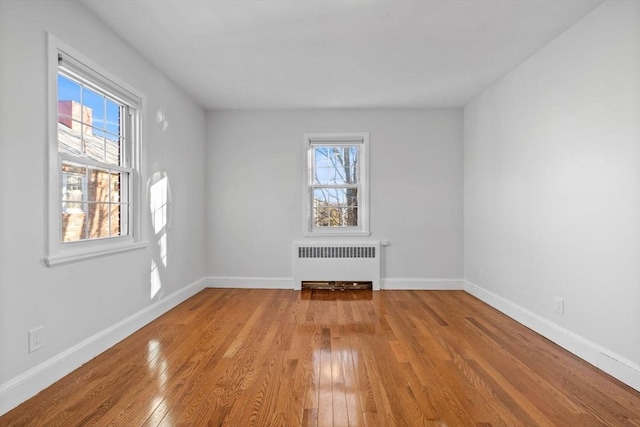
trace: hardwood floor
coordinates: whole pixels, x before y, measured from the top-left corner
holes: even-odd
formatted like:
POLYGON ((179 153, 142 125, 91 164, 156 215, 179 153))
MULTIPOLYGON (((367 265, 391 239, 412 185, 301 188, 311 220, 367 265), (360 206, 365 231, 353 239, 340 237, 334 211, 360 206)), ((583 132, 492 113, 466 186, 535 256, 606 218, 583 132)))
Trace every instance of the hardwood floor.
POLYGON ((221 426, 328 426, 497 426, 501 425, 574 426, 640 426, 640 394, 598 370, 462 291, 311 291, 206 289, 0 418, 0 426, 221 426))

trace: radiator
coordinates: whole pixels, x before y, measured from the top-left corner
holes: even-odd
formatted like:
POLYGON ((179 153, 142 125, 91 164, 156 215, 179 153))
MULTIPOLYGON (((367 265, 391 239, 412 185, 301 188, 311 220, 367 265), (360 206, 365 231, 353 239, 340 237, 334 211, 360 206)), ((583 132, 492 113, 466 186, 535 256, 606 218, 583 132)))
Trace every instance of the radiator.
POLYGON ((357 242, 303 241, 294 243, 294 289, 301 289, 302 281, 371 281, 373 290, 380 290, 380 241, 357 242))

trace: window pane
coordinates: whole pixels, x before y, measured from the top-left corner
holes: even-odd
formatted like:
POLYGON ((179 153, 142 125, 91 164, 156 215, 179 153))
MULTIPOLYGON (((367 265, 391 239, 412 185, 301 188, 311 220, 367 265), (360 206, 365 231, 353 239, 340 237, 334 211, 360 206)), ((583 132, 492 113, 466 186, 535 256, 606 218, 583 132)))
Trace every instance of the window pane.
POLYGON ((315 188, 313 192, 314 200, 314 205, 337 206, 357 206, 358 202, 358 190, 354 188, 315 188))
POLYGON ((127 204, 122 201, 121 187, 126 181, 128 173, 124 172, 118 172, 95 168, 90 168, 74 163, 64 162, 62 166, 62 189, 61 200, 63 221, 62 228, 63 242, 69 242, 97 238, 112 237, 127 234, 126 226, 127 204))
POLYGON ((85 134, 83 138, 85 154, 88 158, 109 164, 120 165, 120 144, 117 137, 102 130, 91 129, 92 134, 85 134))
POLYGON ((122 106, 113 100, 70 79, 59 73, 58 78, 58 148, 59 152, 77 156, 86 156, 90 159, 109 164, 121 165, 121 148, 122 132, 120 121, 122 106))
POLYGON ((81 127, 81 116, 79 113, 81 105, 81 85, 78 83, 62 75, 58 75, 58 90, 57 101, 58 113, 59 133, 63 131, 64 135, 59 135, 59 148, 61 152, 68 152, 64 149, 68 146, 73 151, 69 153, 76 155, 81 153, 81 140, 79 136, 81 127), (71 132, 72 129, 77 132, 71 132))
POLYGON ((104 141, 105 145, 105 158, 104 162, 108 164, 121 165, 121 160, 120 151, 121 145, 118 139, 112 140, 113 136, 111 134, 107 134, 107 139, 104 141))
POLYGON ((92 130, 94 136, 100 139, 104 139, 106 137, 107 133, 106 131, 100 129, 94 128, 92 130))
POLYGON ((83 207, 84 195, 86 191, 86 168, 66 163, 62 165, 62 187, 61 191, 62 205, 62 212, 71 214, 83 212, 83 207))
POLYGON ((59 74, 58 77, 58 100, 62 100, 75 101, 79 104, 81 101, 81 85, 78 83, 64 76, 59 74))
POLYGON ((106 125, 105 129, 109 132, 113 134, 120 135, 120 105, 109 99, 106 99, 106 125))
POLYGON ((114 204, 116 205, 111 205, 110 222, 110 236, 113 237, 121 235, 120 232, 121 215, 122 207, 118 204, 114 204))
POLYGON ((83 149, 82 141, 80 132, 81 124, 78 122, 60 115, 58 118, 58 152, 75 156, 79 156, 82 155, 83 149))
POLYGON ((316 207, 314 210, 314 226, 319 227, 324 227, 331 226, 331 208, 320 207, 316 207))
POLYGON ((72 174, 64 174, 63 179, 62 197, 63 203, 63 211, 76 208, 80 208, 79 203, 82 203, 83 199, 83 194, 85 186, 85 177, 72 174))
POLYGON ((358 225, 357 214, 357 208, 341 207, 316 207, 314 210, 314 226, 319 227, 339 227, 356 226, 358 225))
POLYGON ((86 204, 79 203, 74 209, 62 213, 62 242, 71 242, 85 239, 86 229, 86 204))
POLYGON ((345 208, 344 213, 345 222, 347 226, 358 226, 358 208, 356 207, 349 207, 345 208))
POLYGON ((116 133, 113 133, 108 130, 109 131, 105 132, 105 136, 108 140, 110 142, 115 143, 116 146, 120 146, 119 145, 120 136, 116 133))
POLYGON ((90 239, 97 238, 112 237, 126 234, 127 231, 123 229, 123 223, 126 219, 127 205, 122 202, 121 185, 125 182, 127 173, 123 173, 99 169, 89 169, 89 183, 87 187, 87 198, 89 202, 88 223, 90 239))
POLYGON ((358 226, 358 194, 357 189, 347 188, 316 188, 313 192, 313 197, 314 225, 318 227, 333 227, 358 226))
POLYGON ((83 101, 85 108, 85 115, 83 115, 83 122, 97 129, 105 129, 105 97, 88 88, 84 88, 83 93, 83 101))
POLYGON ((89 203, 88 217, 89 239, 102 238, 110 236, 110 226, 109 221, 110 209, 110 205, 107 203, 95 202, 97 203, 89 203))
POLYGON ((314 154, 313 175, 314 183, 320 185, 327 185, 358 184, 359 146, 314 146, 314 154))
POLYGON ((110 180, 110 196, 109 200, 112 202, 121 202, 120 188, 122 180, 120 173, 111 173, 110 180))
POLYGON ((110 201, 110 173, 107 171, 95 169, 91 169, 89 174, 88 197, 88 201, 93 202, 106 202, 110 201))
MULTIPOLYGON (((97 137, 91 134, 84 134, 83 137, 84 150, 84 154, 90 159, 95 160, 102 162, 106 162, 105 149, 105 142, 104 138, 97 137)), ((89 128, 89 132, 93 132, 93 130, 89 128)))

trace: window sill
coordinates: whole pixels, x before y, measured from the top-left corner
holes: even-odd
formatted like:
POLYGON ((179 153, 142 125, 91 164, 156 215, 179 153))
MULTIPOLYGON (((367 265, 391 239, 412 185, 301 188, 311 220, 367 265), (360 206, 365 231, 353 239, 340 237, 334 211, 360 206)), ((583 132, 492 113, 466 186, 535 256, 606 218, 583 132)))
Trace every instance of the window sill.
POLYGON ((44 262, 47 267, 55 267, 81 261, 97 258, 105 256, 137 250, 146 248, 149 242, 145 242, 131 243, 124 245, 105 247, 66 253, 51 256, 44 258, 44 262))
POLYGON ((315 231, 311 232, 307 231, 303 232, 303 236, 308 237, 315 237, 320 236, 325 237, 329 236, 344 237, 367 237, 371 235, 371 232, 367 231, 315 231))

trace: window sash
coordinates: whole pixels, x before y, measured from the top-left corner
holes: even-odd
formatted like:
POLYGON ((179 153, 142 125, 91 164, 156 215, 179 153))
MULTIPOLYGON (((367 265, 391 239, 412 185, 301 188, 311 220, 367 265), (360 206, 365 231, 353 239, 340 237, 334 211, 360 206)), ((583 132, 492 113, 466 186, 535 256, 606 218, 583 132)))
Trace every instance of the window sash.
POLYGON ((84 166, 93 168, 116 171, 124 173, 133 173, 134 169, 129 167, 125 167, 112 164, 105 163, 82 157, 74 156, 63 153, 58 154, 60 165, 63 163, 73 163, 84 166))
MULTIPOLYGON (((367 157, 368 133, 359 132, 357 133, 304 133, 305 150, 307 157, 305 168, 305 176, 304 191, 305 207, 303 211, 304 235, 327 234, 354 235, 369 235, 368 189, 367 157), (341 182, 337 183, 319 183, 315 180, 316 164, 315 154, 318 147, 357 147, 357 160, 350 170, 356 173, 354 183, 341 182), (349 206, 347 201, 342 207, 335 204, 326 207, 316 206, 314 194, 318 189, 337 190, 345 190, 353 189, 357 195, 356 204, 349 206), (317 212, 333 209, 342 209, 343 213, 348 211, 357 216, 357 224, 353 225, 337 224, 325 220, 326 225, 320 225, 316 223, 317 212)), ((342 214, 341 218, 346 218, 342 214)))
MULTIPOLYGON (((81 242, 119 238, 129 236, 130 196, 130 184, 133 171, 128 168, 93 166, 81 162, 60 160, 59 164, 60 180, 60 198, 59 205, 61 214, 60 231, 60 241, 65 245, 81 242), (103 200, 90 198, 91 186, 89 182, 95 172, 108 177, 107 190, 107 197, 103 200), (82 188, 81 192, 82 200, 69 199, 64 189, 69 176, 76 176, 82 178, 82 188), (91 235, 100 223, 94 224, 96 212, 106 218, 106 225, 107 235, 104 235, 104 225, 95 231, 98 235, 91 235), (115 201, 112 192, 113 188, 112 175, 118 175, 118 197, 115 201), (84 169, 84 173, 65 172, 63 165, 84 169), (76 231, 77 236, 73 236, 75 224, 69 222, 78 221, 78 214, 82 220, 81 231, 76 231), (117 235, 114 231, 114 207, 118 208, 117 235), (68 211, 70 204, 75 208, 80 207, 79 211, 68 211), (99 206, 103 206, 100 212, 95 211, 99 206)), ((98 191, 99 182, 93 186, 94 191, 98 191)))
POLYGON ((360 209, 362 197, 361 196, 361 191, 359 186, 340 187, 332 186, 323 188, 336 189, 352 189, 356 190, 356 205, 350 205, 346 199, 344 203, 332 203, 325 206, 317 206, 315 203, 315 190, 323 187, 315 186, 311 186, 310 189, 309 194, 311 213, 311 226, 312 230, 320 229, 323 230, 334 228, 360 229, 362 222, 362 209, 360 209), (347 210, 356 211, 356 224, 352 225, 330 225, 318 225, 316 220, 317 212, 322 210, 329 211, 334 209, 339 210, 347 210))
POLYGON ((336 185, 340 186, 351 185, 359 185, 361 181, 360 176, 360 167, 361 144, 345 143, 333 143, 329 144, 315 143, 310 143, 311 157, 311 177, 310 184, 317 185, 336 185), (323 148, 329 150, 323 155, 318 155, 323 148), (336 184, 329 184, 332 180, 336 184), (347 165, 343 164, 349 159, 347 165), (341 164, 336 164, 339 160, 341 164))
MULTIPOLYGON (((323 230, 337 228, 359 229, 361 222, 361 210, 359 209, 361 198, 361 191, 360 164, 362 138, 356 138, 355 141, 333 140, 326 140, 319 138, 310 141, 311 161, 309 167, 309 196, 311 199, 311 206, 312 210, 311 221, 312 230, 321 229, 323 230), (326 147, 328 148, 333 147, 340 148, 346 151, 355 148, 355 158, 352 163, 345 167, 352 167, 355 172, 353 179, 356 183, 322 184, 316 183, 316 177, 318 173, 318 169, 317 149, 326 147), (356 190, 356 206, 350 205, 346 199, 343 205, 337 201, 334 203, 327 202, 327 206, 316 206, 316 190, 323 190, 321 189, 334 190, 356 190), (346 211, 356 212, 355 224, 349 225, 344 223, 347 216, 346 211), (319 212, 332 212, 327 218, 319 212), (338 212, 338 218, 330 216, 335 212, 338 212), (325 225, 317 224, 320 222, 325 222, 325 225)), ((333 167, 328 167, 327 170, 336 169, 345 166, 333 165, 333 167)))
MULTIPOLYGON (((59 219, 60 243, 64 246, 73 243, 110 239, 118 239, 132 237, 130 223, 133 189, 133 176, 135 170, 132 166, 132 148, 135 129, 133 125, 138 116, 137 109, 140 105, 140 100, 102 74, 59 49, 57 73, 104 98, 113 101, 119 106, 118 143, 117 164, 104 162, 86 156, 82 147, 83 155, 78 156, 57 151, 59 180, 58 190, 59 198, 58 208, 60 213, 59 219), (88 200, 89 192, 83 192, 82 209, 82 231, 71 240, 67 240, 67 228, 69 224, 65 222, 65 214, 63 208, 68 201, 64 200, 63 187, 64 175, 63 164, 74 164, 85 169, 86 173, 84 179, 88 181, 91 170, 104 172, 109 179, 109 186, 112 172, 119 175, 119 201, 88 200), (94 215, 105 216, 107 221, 106 236, 103 228, 92 230, 95 220, 94 215), (113 225, 115 206, 118 218, 117 234, 113 225)), ((56 103, 56 123, 61 115, 56 103)), ((86 107, 82 95, 80 101, 81 108, 86 107)), ((83 126, 93 127, 93 123, 84 123, 83 126)), ((82 140, 83 133, 79 136, 82 140)))
MULTIPOLYGON (((135 101, 128 103, 133 98, 117 95, 113 95, 114 90, 109 90, 109 81, 104 81, 106 90, 100 85, 104 82, 97 83, 93 82, 101 77, 100 76, 92 75, 86 70, 82 73, 69 73, 68 67, 58 65, 58 74, 77 83, 118 104, 120 109, 119 125, 118 142, 119 155, 118 156, 119 166, 130 166, 132 162, 132 150, 134 134, 135 130, 134 123, 138 119, 137 106, 140 103, 135 101)), ((56 119, 58 122, 60 117, 66 118, 73 122, 78 122, 67 115, 61 113, 56 102, 56 119)), ((79 161, 93 161, 100 162, 83 154, 82 156, 76 156, 79 161)), ((105 145, 104 150, 106 150, 106 134, 115 135, 107 131, 106 128, 99 131, 105 133, 103 140, 105 145)), ((82 128, 85 126, 93 129, 97 129, 91 124, 80 122, 82 128)), ((87 106, 81 98, 81 108, 87 106)), ((80 138, 82 143, 84 131, 81 131, 80 138)), ((115 163, 103 163, 113 167, 115 163)), ((102 137, 94 136, 99 139, 102 137)))

